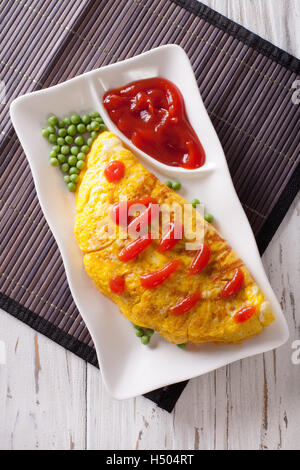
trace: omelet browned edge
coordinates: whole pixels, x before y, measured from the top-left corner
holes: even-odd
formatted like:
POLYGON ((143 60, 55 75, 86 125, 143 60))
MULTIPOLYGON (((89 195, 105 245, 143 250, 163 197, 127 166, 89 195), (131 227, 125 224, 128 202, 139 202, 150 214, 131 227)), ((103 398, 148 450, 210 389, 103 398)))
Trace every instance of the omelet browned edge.
MULTIPOLYGON (((211 251, 210 261, 206 268, 197 275, 189 276, 188 269, 195 255, 195 251, 185 249, 185 239, 181 240, 173 249, 163 254, 156 251, 158 240, 154 240, 149 248, 133 260, 126 263, 119 261, 118 254, 128 241, 110 237, 109 229, 113 223, 109 215, 111 205, 125 197, 130 200, 148 196, 154 197, 159 203, 171 204, 175 202, 182 206, 188 203, 180 195, 162 183, 140 163, 130 150, 125 148, 119 138, 110 132, 104 132, 95 140, 87 157, 86 169, 81 173, 76 194, 76 207, 75 236, 84 254, 84 265, 87 273, 101 292, 117 304, 122 313, 135 324, 156 330, 168 341, 178 344, 190 342, 194 343, 215 342, 239 343, 248 338, 258 334, 274 320, 270 305, 254 281, 245 265, 213 226, 202 219, 205 231, 205 241, 210 245, 211 251), (156 289, 145 289, 141 286, 139 275, 160 269, 171 260, 180 258, 182 262, 176 273, 156 289), (244 285, 237 295, 228 299, 220 299, 220 293, 224 285, 231 279, 236 268, 240 268, 244 275, 244 285), (176 317, 170 313, 170 308, 188 295, 200 290, 202 294, 201 300, 187 314, 176 317), (117 184, 107 182, 103 172, 108 162, 113 159, 122 161, 125 166, 125 175, 117 184), (243 323, 236 323, 232 318, 239 309, 250 305, 256 305, 256 312, 251 319, 243 323), (123 294, 119 295, 111 293, 109 282, 115 275, 124 276, 126 288, 123 294)), ((199 216, 193 208, 193 214, 199 216)))

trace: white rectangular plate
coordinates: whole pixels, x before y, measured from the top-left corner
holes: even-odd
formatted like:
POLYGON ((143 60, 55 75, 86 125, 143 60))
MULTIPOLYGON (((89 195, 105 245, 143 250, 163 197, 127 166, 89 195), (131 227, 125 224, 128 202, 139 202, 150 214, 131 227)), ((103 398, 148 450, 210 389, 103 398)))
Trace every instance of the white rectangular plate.
POLYGON ((164 386, 204 374, 234 361, 279 347, 288 339, 288 329, 282 312, 264 271, 251 228, 233 187, 223 151, 201 99, 193 72, 186 54, 179 46, 166 45, 130 59, 89 72, 58 85, 17 98, 11 105, 10 109, 12 121, 30 164, 39 200, 45 216, 60 249, 73 298, 91 334, 96 348, 102 374, 106 387, 115 398, 124 399, 164 386), (144 347, 136 337, 129 321, 119 313, 118 308, 98 291, 85 272, 83 265, 83 256, 76 242, 73 231, 75 210, 74 195, 68 192, 60 172, 48 164, 49 144, 41 135, 41 130, 50 112, 62 117, 74 111, 81 114, 98 109, 109 129, 119 135, 127 146, 131 148, 141 161, 163 181, 175 175, 182 184, 181 194, 189 201, 196 197, 205 203, 206 211, 214 214, 217 228, 246 263, 256 281, 271 303, 275 316, 275 322, 258 336, 250 339, 239 345, 227 345, 205 344, 196 348, 178 349, 155 334, 149 347, 144 347), (205 149, 207 161, 202 168, 193 171, 168 167, 152 159, 134 147, 127 139, 122 136, 110 120, 102 104, 102 96, 106 90, 124 85, 132 81, 156 76, 161 76, 174 82, 183 94, 189 119, 205 149))

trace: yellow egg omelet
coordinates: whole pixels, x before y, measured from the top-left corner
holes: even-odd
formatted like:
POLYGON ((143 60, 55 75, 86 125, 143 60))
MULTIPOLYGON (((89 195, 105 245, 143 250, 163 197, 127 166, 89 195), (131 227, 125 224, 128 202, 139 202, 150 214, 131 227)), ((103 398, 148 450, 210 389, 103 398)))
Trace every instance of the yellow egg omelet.
MULTIPOLYGON (((210 245, 211 255, 208 265, 196 275, 188 275, 188 270, 195 255, 194 251, 185 249, 185 240, 180 240, 171 250, 161 253, 157 250, 158 240, 153 240, 150 246, 134 259, 127 262, 119 261, 118 254, 129 241, 119 236, 111 236, 110 229, 115 228, 113 220, 109 215, 112 205, 123 199, 134 200, 148 196, 155 198, 159 204, 169 204, 176 203, 182 206, 188 203, 182 197, 162 183, 139 162, 132 152, 125 148, 119 138, 110 132, 103 132, 94 142, 88 155, 86 169, 81 173, 76 195, 76 210, 75 235, 79 245, 84 254, 84 265, 88 274, 102 293, 112 299, 127 318, 135 324, 158 331, 167 341, 178 344, 187 343, 217 342, 238 343, 249 337, 256 335, 274 320, 269 302, 265 298, 243 263, 212 225, 202 220, 205 232, 205 241, 210 245), (140 276, 146 273, 157 271, 174 259, 181 259, 181 265, 166 281, 154 289, 146 289, 141 285, 140 276), (220 296, 220 292, 232 277, 237 267, 242 270, 244 277, 243 286, 235 296, 224 299, 220 296), (189 294, 200 290, 202 294, 201 300, 185 314, 178 316, 172 315, 171 309, 189 294), (116 183, 109 183, 104 174, 104 169, 113 159, 123 162, 125 166, 125 173, 122 179, 116 183), (234 316, 241 308, 256 305, 255 313, 249 320, 239 323, 234 320, 234 316), (125 282, 125 291, 121 294, 111 293, 110 280, 116 276, 122 276, 125 282)), ((123 229, 118 227, 118 235, 123 229)))

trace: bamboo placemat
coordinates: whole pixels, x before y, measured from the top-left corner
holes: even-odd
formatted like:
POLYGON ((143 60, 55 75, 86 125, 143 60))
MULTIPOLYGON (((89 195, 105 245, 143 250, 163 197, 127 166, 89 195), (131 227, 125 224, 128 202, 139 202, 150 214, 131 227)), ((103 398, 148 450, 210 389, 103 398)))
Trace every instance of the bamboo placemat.
MULTIPOLYGON (((204 102, 223 146, 236 189, 249 219, 261 250, 263 252, 299 189, 299 107, 292 102, 293 84, 299 76, 300 63, 297 59, 194 0, 92 0, 28 0, 1 1, 1 49, 0 53, 1 81, 5 86, 6 98, 0 106, 1 123, 0 198, 1 223, 0 280, 0 307, 91 363, 97 366, 97 359, 91 338, 72 300, 58 249, 39 206, 28 164, 10 122, 8 107, 12 100, 22 94, 50 86, 82 73, 132 56, 162 44, 175 43, 182 46, 190 58, 204 102)), ((146 396, 170 412, 186 383, 182 383, 152 392, 146 396)))

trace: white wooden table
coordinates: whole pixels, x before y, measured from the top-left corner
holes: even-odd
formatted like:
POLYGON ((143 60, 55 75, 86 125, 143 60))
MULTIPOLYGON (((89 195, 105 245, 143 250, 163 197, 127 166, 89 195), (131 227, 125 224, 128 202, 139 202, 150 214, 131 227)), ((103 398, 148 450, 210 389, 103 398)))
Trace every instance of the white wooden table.
MULTIPOLYGON (((0 365, 0 449, 224 449, 300 449, 300 365, 292 364, 292 342, 300 339, 300 269, 300 196, 290 209, 263 258, 266 270, 284 310, 290 327, 291 337, 288 343, 277 351, 244 360, 212 373, 190 381, 173 413, 169 414, 142 397, 121 402, 113 400, 103 387, 99 371, 4 312, 0 310, 0 339, 6 343, 7 365, 0 365)), ((206 0, 205 3, 295 55, 300 56, 300 0, 206 0)))

